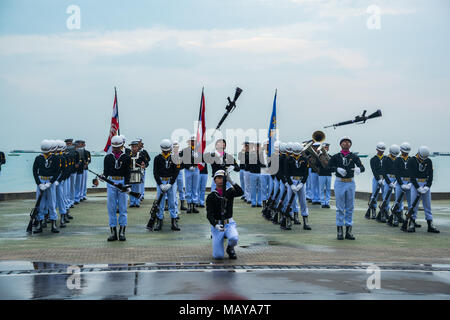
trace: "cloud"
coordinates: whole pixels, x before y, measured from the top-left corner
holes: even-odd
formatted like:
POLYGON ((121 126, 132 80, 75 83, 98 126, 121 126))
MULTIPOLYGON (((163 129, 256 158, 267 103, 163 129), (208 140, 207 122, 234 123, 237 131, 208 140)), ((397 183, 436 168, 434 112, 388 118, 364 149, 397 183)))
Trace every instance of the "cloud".
POLYGON ((48 59, 74 62, 87 62, 104 57, 124 56, 132 54, 151 52, 169 46, 173 49, 183 52, 189 52, 206 59, 210 56, 221 57, 235 55, 252 59, 263 59, 269 64, 292 63, 302 63, 316 59, 330 59, 330 64, 339 68, 363 68, 368 65, 368 61, 361 53, 351 49, 330 47, 327 41, 322 41, 314 38, 314 34, 318 31, 327 30, 328 26, 323 24, 307 23, 298 23, 289 25, 269 28, 237 29, 183 30, 158 27, 128 31, 117 31, 101 33, 84 32, 80 33, 68 33, 53 35, 11 35, 0 37, 0 55, 4 56, 19 55, 31 55, 36 59, 48 59))

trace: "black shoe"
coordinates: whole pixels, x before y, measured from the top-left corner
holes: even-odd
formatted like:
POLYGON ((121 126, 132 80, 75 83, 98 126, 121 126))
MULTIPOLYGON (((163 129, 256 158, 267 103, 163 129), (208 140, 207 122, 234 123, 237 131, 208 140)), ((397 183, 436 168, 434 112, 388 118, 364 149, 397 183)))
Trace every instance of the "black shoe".
POLYGON ((47 223, 46 219, 45 219, 41 221, 41 228, 46 228, 47 227, 47 223))
POLYGON ((85 199, 80 199, 80 202, 83 202, 84 200, 85 199))
POLYGON ((111 234, 107 239, 107 241, 114 241, 118 240, 117 233, 117 228, 115 227, 110 227, 110 230, 111 234))
POLYGON ((65 220, 65 215, 61 215, 60 220, 60 228, 64 228, 66 227, 65 220))
POLYGON ((346 232, 345 239, 351 240, 355 240, 355 238, 351 232, 352 230, 352 226, 346 226, 346 232))
POLYGON ((119 241, 126 241, 125 232, 126 226, 120 226, 119 231, 119 241))
POLYGON ((191 212, 192 214, 192 207, 190 203, 187 204, 188 206, 186 213, 190 214, 191 212))
POLYGON ((43 229, 42 231, 42 221, 38 221, 37 224, 37 225, 34 231, 32 232, 35 233, 42 233, 43 229))
POLYGON ((64 222, 65 224, 70 223, 70 221, 68 217, 68 214, 63 214, 65 215, 62 215, 63 220, 64 218, 64 222))
POLYGON ((420 227, 422 226, 414 221, 414 224, 415 228, 422 228, 420 227))
POLYGON ((400 229, 402 230, 400 231, 407 232, 408 226, 408 221, 409 223, 408 219, 404 219, 402 225, 400 229))
POLYGON ((237 258, 234 248, 228 245, 226 249, 227 254, 228 254, 230 259, 237 259, 237 258))
POLYGON ((70 208, 74 208, 74 207, 73 203, 70 207, 70 208))
POLYGON ((288 218, 284 216, 283 216, 281 221, 280 222, 280 228, 283 230, 291 230, 290 223, 288 222, 290 222, 288 218))
POLYGON ((428 228, 427 232, 434 233, 440 233, 440 231, 436 228, 433 226, 432 220, 427 220, 428 228))
POLYGON ((387 224, 389 226, 393 226, 393 216, 395 215, 391 214, 387 219, 386 225, 387 224))
POLYGON ((180 210, 185 211, 188 209, 185 207, 185 200, 180 200, 180 210))
POLYGON ((303 229, 306 230, 311 230, 311 228, 308 223, 308 216, 303 216, 303 224, 304 222, 303 229))
POLYGON ((262 205, 258 205, 260 204, 256 205, 256 207, 262 207, 262 205))
POLYGON ((75 217, 71 216, 69 212, 67 212, 66 217, 71 220, 75 217))
POLYGON ((155 225, 155 220, 152 218, 150 218, 147 224, 146 229, 149 229, 147 230, 153 231, 154 223, 155 225))
POLYGON ((136 207, 134 206, 136 205, 132 204, 128 207, 131 208, 136 207))
POLYGON ((57 229, 57 225, 56 220, 51 220, 51 232, 54 233, 58 233, 60 232, 58 228, 57 229))
POLYGON ((399 224, 404 222, 403 213, 401 210, 399 213, 398 211, 398 222, 399 224))
POLYGON ((162 228, 163 224, 163 220, 158 218, 156 220, 156 226, 154 227, 154 231, 160 231, 162 228))
POLYGON ((74 205, 78 205, 80 203, 78 202, 74 202, 74 205))
POLYGON ((294 224, 299 225, 301 225, 301 223, 299 219, 299 213, 295 212, 294 215, 294 224))
POLYGON ((245 200, 245 196, 241 196, 241 200, 245 200))
POLYGON ((372 214, 371 219, 375 220, 377 218, 376 209, 377 208, 371 208, 372 214))
POLYGON ((322 203, 315 201, 311 203, 313 204, 311 205, 319 205, 322 203))
POLYGON ((168 211, 169 210, 168 207, 168 201, 166 198, 165 203, 164 211, 168 211))
POLYGON ((191 206, 192 204, 192 213, 198 213, 200 212, 196 209, 194 204, 192 202, 191 206))
POLYGON ((251 204, 251 201, 247 201, 247 204, 251 204))
POLYGON ((311 199, 307 199, 308 204, 309 203, 312 203, 312 200, 311 199))
POLYGON ((414 219, 410 219, 408 227, 407 232, 411 233, 415 232, 415 221, 414 219))
POLYGON ((337 226, 337 239, 340 240, 344 240, 343 231, 343 227, 341 226, 337 226))
POLYGON ((205 208, 205 205, 201 204, 198 206, 201 208, 205 208))
POLYGON ((272 217, 271 220, 273 224, 277 224, 279 223, 278 218, 279 220, 278 216, 279 218, 279 213, 277 212, 275 212, 272 217))
POLYGON ((324 208, 330 208, 330 205, 325 205, 324 208))
POLYGON ((251 205, 252 208, 255 208, 257 206, 255 205, 251 205))
POLYGON ((176 231, 180 231, 180 229, 177 223, 177 219, 176 218, 172 218, 171 221, 172 225, 171 226, 171 230, 176 231))

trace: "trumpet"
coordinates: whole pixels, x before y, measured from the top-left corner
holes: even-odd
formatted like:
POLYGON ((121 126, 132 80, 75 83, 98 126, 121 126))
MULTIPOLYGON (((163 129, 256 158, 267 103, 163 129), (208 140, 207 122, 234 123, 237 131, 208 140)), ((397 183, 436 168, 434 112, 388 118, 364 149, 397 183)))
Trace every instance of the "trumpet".
POLYGON ((301 154, 307 158, 310 165, 314 170, 318 172, 320 168, 319 166, 319 162, 322 164, 319 157, 319 153, 312 147, 313 144, 318 142, 320 143, 324 141, 325 139, 325 133, 319 130, 312 133, 312 139, 307 142, 306 143, 301 152, 301 154))

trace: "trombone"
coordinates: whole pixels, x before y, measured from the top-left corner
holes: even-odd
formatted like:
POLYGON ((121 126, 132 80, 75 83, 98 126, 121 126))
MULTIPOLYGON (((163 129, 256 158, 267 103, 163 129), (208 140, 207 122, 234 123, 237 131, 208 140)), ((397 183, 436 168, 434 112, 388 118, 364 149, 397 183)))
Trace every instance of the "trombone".
POLYGON ((301 155, 305 156, 307 158, 310 165, 314 170, 318 172, 320 168, 318 162, 318 161, 322 163, 319 157, 319 153, 312 147, 313 144, 318 142, 321 143, 325 140, 325 133, 319 130, 316 131, 312 133, 312 139, 306 142, 301 152, 301 155))

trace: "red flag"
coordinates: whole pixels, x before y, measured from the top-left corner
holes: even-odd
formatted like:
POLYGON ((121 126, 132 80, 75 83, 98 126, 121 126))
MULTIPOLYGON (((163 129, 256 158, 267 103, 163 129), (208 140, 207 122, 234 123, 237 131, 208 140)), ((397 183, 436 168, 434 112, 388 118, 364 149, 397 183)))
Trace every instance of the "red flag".
MULTIPOLYGON (((196 141, 196 145, 198 149, 198 153, 199 151, 202 157, 205 150, 206 144, 206 138, 205 133, 206 129, 205 118, 205 101, 203 89, 202 87, 202 91, 200 107, 198 123, 198 127, 196 141)), ((200 162, 198 165, 199 170, 203 170, 204 166, 200 162)))
POLYGON ((110 154, 112 150, 111 145, 111 139, 118 134, 120 134, 119 127, 118 103, 117 98, 117 92, 115 87, 115 94, 113 108, 111 123, 111 125, 109 135, 106 146, 105 145, 104 151, 110 154))

